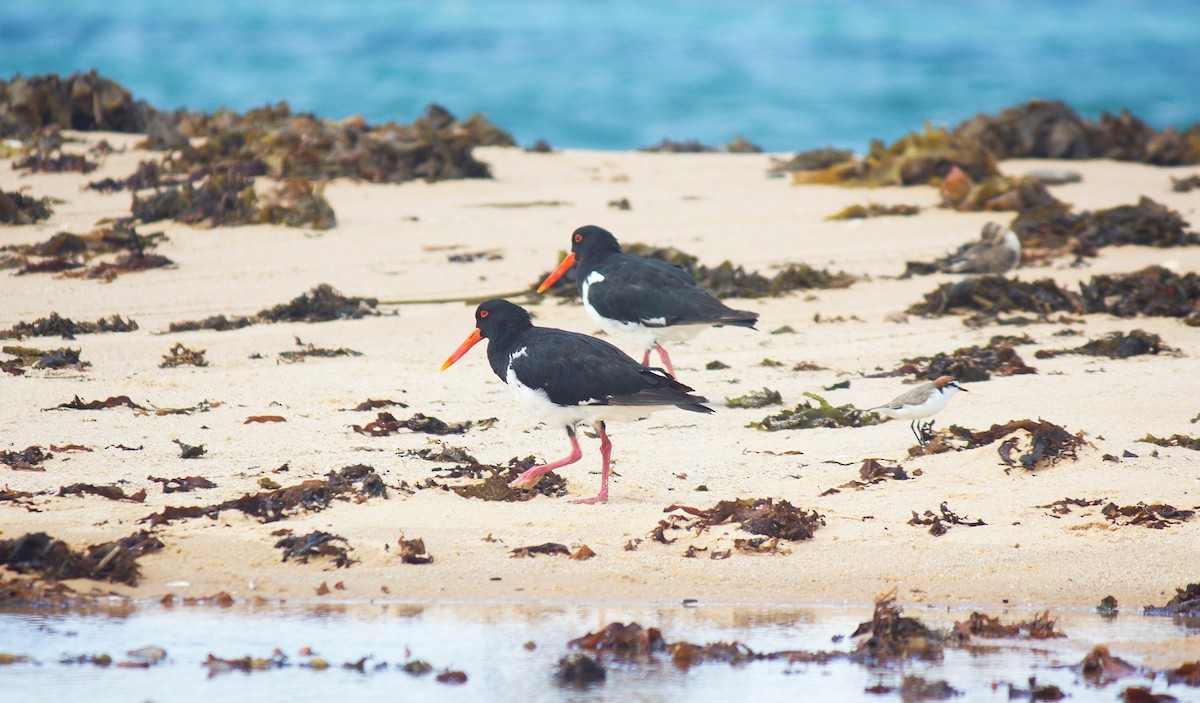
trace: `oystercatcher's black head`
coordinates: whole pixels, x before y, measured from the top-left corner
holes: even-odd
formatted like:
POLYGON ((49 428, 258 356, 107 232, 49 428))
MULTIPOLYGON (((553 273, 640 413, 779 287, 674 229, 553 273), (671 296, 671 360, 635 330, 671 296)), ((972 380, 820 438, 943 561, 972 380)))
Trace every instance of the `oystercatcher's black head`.
POLYGON ((609 231, 594 225, 585 225, 572 232, 572 250, 538 288, 537 293, 543 292, 561 278, 572 267, 579 261, 585 270, 590 270, 594 263, 613 253, 620 253, 620 246, 615 237, 609 231))
POLYGON ((482 339, 488 338, 494 340, 518 334, 532 326, 530 314, 522 308, 504 299, 491 299, 479 305, 475 312, 476 327, 468 337, 440 368, 444 370, 453 364, 482 339))

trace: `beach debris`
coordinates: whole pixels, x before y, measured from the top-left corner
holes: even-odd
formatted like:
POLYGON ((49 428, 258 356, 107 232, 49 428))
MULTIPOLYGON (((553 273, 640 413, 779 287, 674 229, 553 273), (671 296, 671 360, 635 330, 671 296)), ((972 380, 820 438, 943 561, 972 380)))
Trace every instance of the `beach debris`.
POLYGON ((48 197, 39 198, 27 195, 20 191, 5 191, 0 188, 0 224, 29 225, 48 219, 53 214, 52 199, 48 197))
POLYGON ((368 411, 386 407, 394 407, 409 408, 407 404, 389 399, 369 399, 357 405, 351 410, 358 411, 368 411))
POLYGON ((1188 584, 1183 588, 1176 588, 1176 594, 1165 604, 1161 606, 1144 606, 1143 615, 1164 616, 1186 615, 1191 616, 1200 616, 1200 582, 1188 584))
POLYGON ((472 420, 458 423, 447 423, 435 417, 417 413, 407 420, 398 420, 390 413, 380 411, 375 419, 363 426, 351 425, 354 432, 365 435, 377 437, 388 436, 398 432, 402 429, 418 432, 441 435, 465 433, 473 425, 472 420))
POLYGON ((147 480, 161 484, 164 493, 189 492, 196 489, 207 489, 216 488, 217 484, 206 478, 199 476, 191 476, 176 478, 163 478, 150 475, 147 480))
POLYGON ((14 375, 20 375, 26 368, 39 369, 69 369, 80 371, 87 367, 91 366, 91 362, 80 360, 80 349, 61 348, 50 350, 43 350, 31 347, 15 346, 3 346, 0 350, 17 358, 3 362, 6 370, 14 375))
MULTIPOLYGON (((857 281, 859 277, 843 272, 832 273, 827 269, 817 269, 805 263, 787 265, 771 277, 755 271, 749 272, 727 260, 712 268, 699 263, 698 258, 673 247, 656 247, 639 243, 632 243, 622 246, 623 251, 641 257, 661 260, 683 268, 704 288, 718 298, 732 297, 749 298, 778 297, 794 290, 847 288, 857 281)), ((578 299, 578 287, 572 269, 547 290, 546 294, 565 299, 578 299)), ((549 271, 539 281, 549 277, 549 271)))
POLYGON ((432 563, 434 559, 431 555, 427 553, 423 539, 419 538, 406 539, 402 532, 397 539, 397 553, 400 558, 402 563, 416 565, 420 565, 432 563))
POLYGON ((1084 438, 1085 432, 1072 434, 1064 428, 1048 421, 1024 419, 1001 424, 993 424, 988 430, 974 431, 955 425, 938 433, 935 442, 927 444, 925 448, 915 447, 909 449, 910 457, 951 450, 950 441, 966 442, 962 449, 970 449, 991 444, 1023 429, 1028 434, 1010 438, 1000 444, 998 451, 1001 461, 1009 468, 1019 465, 1028 470, 1035 470, 1052 466, 1065 459, 1078 460, 1078 449, 1089 444, 1084 438))
POLYGON ((92 596, 83 596, 68 586, 53 579, 27 578, 13 577, 9 574, 0 573, 0 606, 8 608, 14 607, 35 606, 41 607, 50 606, 59 607, 73 605, 92 600, 92 596))
POLYGON ((818 171, 792 172, 793 184, 838 184, 847 186, 868 187, 912 185, 921 185, 939 182, 949 173, 952 167, 957 166, 973 180, 978 181, 1000 173, 994 157, 978 140, 959 137, 942 128, 935 128, 927 123, 923 132, 910 133, 889 146, 878 140, 872 140, 867 155, 861 159, 850 159, 818 171))
POLYGON ((907 524, 915 526, 929 526, 929 533, 936 537, 945 534, 951 526, 958 525, 970 527, 987 525, 983 520, 972 520, 968 518, 961 517, 949 509, 946 502, 942 502, 939 507, 939 514, 926 510, 923 515, 918 515, 916 511, 912 511, 912 517, 907 524))
POLYGON ((628 623, 613 622, 598 631, 571 640, 566 644, 569 648, 606 653, 624 657, 667 651, 667 644, 658 628, 645 628, 636 622, 628 623))
POLYGON ((1041 509, 1049 509, 1052 517, 1071 514, 1071 506, 1082 508, 1093 507, 1104 504, 1106 499, 1103 498, 1097 499, 1064 498, 1048 504, 1036 506, 1041 509))
POLYGON ((898 690, 902 701, 948 700, 954 697, 963 695, 963 691, 953 688, 946 680, 928 680, 920 675, 905 675, 898 690))
POLYGON ((1149 687, 1143 686, 1131 686, 1122 691, 1120 700, 1124 703, 1175 703, 1180 700, 1176 697, 1168 693, 1153 693, 1149 687))
POLYGON ((111 193, 126 190, 134 192, 151 188, 158 188, 162 186, 175 186, 192 179, 176 177, 168 174, 166 168, 159 162, 147 160, 141 160, 134 173, 124 179, 115 179, 107 177, 98 181, 89 182, 86 187, 90 190, 94 190, 104 193, 111 193))
POLYGON ((247 656, 236 659, 228 659, 217 657, 210 653, 202 664, 208 671, 207 677, 211 678, 218 675, 236 671, 247 673, 282 668, 287 666, 287 657, 277 649, 269 658, 258 658, 247 656))
POLYGON ((1148 434, 1137 441, 1165 447, 1177 446, 1193 450, 1200 451, 1200 437, 1195 437, 1179 434, 1175 434, 1168 438, 1161 438, 1148 434))
POLYGON ((961 348, 949 353, 939 353, 931 357, 903 358, 903 364, 895 370, 913 374, 917 380, 931 381, 944 376, 951 376, 959 382, 979 382, 989 380, 992 375, 1001 376, 1036 374, 1037 370, 1025 364, 1013 347, 1020 344, 1032 343, 1032 339, 1025 337, 997 336, 992 337, 987 344, 961 348))
POLYGON ((63 129, 70 129, 136 132, 146 130, 148 113, 144 105, 133 101, 129 92, 115 82, 100 76, 93 70, 86 73, 75 73, 63 79, 54 74, 27 77, 17 76, 9 81, 0 79, 0 136, 26 138, 39 134, 44 127, 53 125, 63 129))
POLYGON ((66 340, 73 340, 78 334, 92 334, 106 332, 131 332, 138 329, 137 323, 131 319, 125 319, 115 314, 107 318, 101 318, 93 322, 87 321, 77 322, 61 316, 56 312, 52 312, 49 317, 38 319, 32 322, 18 322, 7 330, 0 330, 0 339, 15 339, 20 340, 26 337, 44 337, 59 336, 66 340))
POLYGON ((736 523, 740 529, 751 534, 791 541, 803 541, 812 538, 816 530, 825 524, 824 517, 814 510, 808 511, 794 506, 786 500, 769 498, 751 499, 721 500, 711 508, 702 509, 680 505, 672 505, 664 509, 664 513, 680 512, 692 517, 680 521, 679 529, 690 530, 697 534, 719 525, 736 523))
POLYGON ((782 399, 781 394, 777 391, 765 387, 759 391, 752 391, 744 395, 732 398, 726 398, 726 404, 728 408, 749 409, 761 408, 766 406, 782 404, 782 399))
POLYGON ((285 363, 294 363, 303 362, 309 357, 322 358, 331 358, 341 356, 348 356, 355 357, 364 355, 360 352, 343 347, 337 349, 319 348, 311 343, 305 344, 296 336, 296 344, 302 349, 285 351, 278 354, 279 359, 285 363))
POLYGON ((706 145, 694 139, 678 141, 665 138, 658 144, 639 148, 637 151, 657 153, 712 153, 716 152, 735 153, 762 153, 761 147, 750 142, 738 134, 728 145, 717 147, 706 145))
POLYGON ((428 461, 457 463, 471 469, 477 470, 481 468, 482 464, 464 448, 451 446, 442 441, 435 441, 434 444, 438 449, 426 448, 414 450, 397 450, 401 456, 414 456, 428 461))
POLYGON ((859 624, 850 637, 860 638, 850 656, 850 660, 872 666, 900 660, 915 658, 935 660, 942 656, 944 635, 929 628, 917 619, 903 616, 901 607, 896 604, 896 589, 877 597, 871 620, 859 624))
POLYGON ((470 263, 480 261, 491 261, 502 260, 503 256, 498 249, 472 252, 465 252, 447 255, 447 261, 451 263, 470 263))
POLYGON ((1105 617, 1112 617, 1118 615, 1119 611, 1117 599, 1113 595, 1108 595, 1102 599, 1096 608, 1097 613, 1105 617))
POLYGON ((557 472, 546 473, 540 482, 531 489, 514 488, 509 485, 518 475, 539 463, 532 455, 523 459, 511 458, 506 465, 489 465, 480 463, 461 465, 444 471, 450 471, 443 478, 454 479, 465 477, 478 478, 482 480, 464 485, 443 484, 431 479, 418 488, 435 487, 451 491, 462 497, 490 501, 523 502, 540 495, 557 498, 567 495, 567 480, 557 472))
POLYGON ((1200 234, 1189 230, 1189 225, 1179 213, 1142 195, 1136 205, 1126 205, 1074 214, 1066 204, 1051 204, 1022 211, 1010 225, 1019 238, 1023 249, 1023 259, 1027 264, 1065 256, 1095 257, 1100 248, 1118 245, 1138 245, 1159 247, 1192 246, 1200 244, 1200 234))
POLYGON ((64 173, 68 172, 89 173, 97 168, 97 164, 82 154, 69 153, 62 150, 61 145, 45 146, 38 145, 27 151, 24 155, 14 159, 12 166, 14 170, 28 169, 29 173, 64 173))
POLYGON ((1163 503, 1147 504, 1140 502, 1135 505, 1129 506, 1118 506, 1114 503, 1109 503, 1100 511, 1108 521, 1118 525, 1140 525, 1155 529, 1162 529, 1191 520, 1195 516, 1196 510, 1182 510, 1163 503))
POLYGON ((148 411, 148 409, 135 403, 126 395, 112 396, 104 400, 83 401, 77 394, 71 401, 57 405, 50 410, 62 409, 81 410, 100 410, 118 407, 126 407, 141 411, 148 411))
POLYGON ((809 391, 802 394, 816 403, 805 401, 788 410, 768 416, 757 422, 751 422, 746 426, 765 431, 772 431, 815 428, 859 427, 878 424, 886 420, 876 413, 868 413, 849 404, 833 407, 822 397, 809 391))
POLYGON ((1087 313, 1107 313, 1120 317, 1133 317, 1138 315, 1182 318, 1184 323, 1190 326, 1200 326, 1200 274, 1192 272, 1181 275, 1160 266, 1151 266, 1131 274, 1093 276, 1088 283, 1081 283, 1082 302, 1087 313))
POLYGON ((291 530, 285 528, 271 533, 281 538, 273 546, 283 550, 282 562, 286 562, 291 558, 306 564, 311 557, 330 557, 333 561, 335 568, 346 568, 359 561, 350 556, 351 547, 345 538, 317 530, 302 536, 293 535, 291 530))
POLYGON ((1115 359, 1122 359, 1145 354, 1160 354, 1179 355, 1179 350, 1165 344, 1159 335, 1136 329, 1129 332, 1112 332, 1074 348, 1057 350, 1038 350, 1035 354, 1036 358, 1043 359, 1072 354, 1099 356, 1115 359))
POLYGON ((548 542, 542 544, 515 548, 510 551, 510 558, 531 558, 539 555, 556 556, 554 555, 570 556, 571 552, 566 545, 559 543, 548 542))
POLYGON ((979 612, 972 612, 967 621, 955 622, 950 635, 960 643, 968 642, 972 637, 992 639, 1044 639, 1065 638, 1067 635, 1055 629, 1056 621, 1049 616, 1049 610, 1034 615, 1032 620, 1006 624, 1002 623, 999 618, 990 616, 979 612))
POLYGON ((130 494, 125 493, 124 489, 114 484, 104 486, 84 483, 76 483, 60 487, 57 494, 60 497, 72 495, 82 495, 87 494, 100 496, 110 500, 143 503, 147 495, 144 488, 130 494))
POLYGON ((231 318, 220 315, 197 321, 172 322, 169 326, 170 333, 204 329, 223 331, 242 328, 257 323, 296 322, 322 322, 346 319, 360 319, 367 316, 377 316, 381 314, 377 309, 378 299, 345 296, 328 284, 319 284, 309 291, 286 303, 262 310, 250 317, 238 316, 231 318))
POLYGON ((1169 685, 1180 684, 1195 687, 1200 687, 1200 660, 1189 662, 1185 662, 1175 669, 1165 671, 1164 673, 1169 685))
POLYGON ((254 223, 280 224, 290 227, 304 227, 320 230, 327 230, 336 226, 336 217, 332 208, 324 196, 325 181, 315 183, 307 178, 287 178, 276 189, 268 192, 262 197, 254 216, 254 223))
MULTIPOLYGON (((16 274, 49 273, 70 274, 74 276, 95 278, 104 276, 104 269, 99 266, 82 271, 75 271, 84 267, 85 262, 98 256, 122 252, 123 259, 120 266, 130 270, 143 270, 155 264, 163 265, 162 260, 148 254, 165 236, 161 233, 138 235, 131 219, 119 218, 82 235, 60 231, 41 243, 0 246, 0 252, 13 252, 8 258, 6 266, 22 266, 16 274)), ((108 268, 117 266, 109 263, 108 268)))
POLYGON ((857 219, 863 219, 884 216, 913 216, 919 214, 921 210, 920 206, 901 204, 888 205, 877 203, 869 203, 865 205, 851 205, 825 218, 830 221, 857 219))
POLYGON ((995 319, 999 314, 1017 311, 1034 313, 1043 319, 1055 312, 1064 312, 1076 314, 1087 312, 1079 295, 1062 289, 1053 279, 1043 279, 1032 282, 1010 279, 995 274, 968 278, 958 281, 942 284, 934 291, 925 295, 925 301, 909 307, 905 312, 934 317, 956 312, 976 312, 995 319))
POLYGON ((1103 645, 1097 645, 1073 668, 1087 681, 1093 685, 1102 687, 1126 677, 1134 676, 1139 673, 1136 667, 1122 659, 1111 654, 1108 648, 1103 645))
POLYGON ((14 470, 25 471, 44 471, 40 464, 52 458, 53 454, 44 450, 38 445, 31 445, 20 451, 10 450, 0 450, 0 463, 14 470))
POLYGON ((203 445, 191 445, 183 442, 176 438, 171 441, 180 447, 180 458, 185 459, 192 459, 199 458, 205 455, 207 451, 203 445))
POLYGON ((1176 192, 1190 192, 1195 189, 1200 188, 1200 174, 1193 174, 1189 176, 1179 178, 1171 177, 1172 185, 1172 190, 1176 192))
POLYGON ((582 652, 575 652, 562 657, 555 665, 553 672, 554 680, 561 685, 568 685, 582 688, 590 684, 606 680, 606 669, 596 659, 582 652))
POLYGON ((981 114, 956 126, 953 131, 955 136, 978 143, 996 158, 1111 159, 1162 165, 1179 165, 1200 163, 1200 147, 1192 139, 1172 128, 1158 131, 1124 109, 1117 116, 1104 111, 1097 121, 1083 119, 1062 101, 1034 100, 1003 110, 994 117, 981 114))
POLYGON ((139 557, 163 549, 163 543, 149 531, 139 531, 119 540, 88 546, 84 552, 75 552, 64 542, 42 532, 26 534, 18 538, 0 541, 0 564, 22 574, 34 573, 43 578, 57 580, 80 578, 110 581, 135 586, 140 576, 139 557))
POLYGON ((315 184, 304 178, 288 178, 276 189, 259 198, 253 184, 253 176, 264 174, 266 169, 248 169, 235 166, 213 168, 198 185, 187 182, 141 196, 135 192, 131 208, 132 216, 143 223, 171 220, 202 227, 235 226, 265 223, 325 230, 336 226, 336 214, 323 195, 324 183, 315 184))
POLYGON ((801 171, 819 171, 824 170, 832 166, 852 160, 855 156, 853 151, 828 147, 822 147, 800 152, 785 160, 772 156, 768 174, 772 176, 780 176, 786 173, 801 171))
POLYGON ((160 512, 141 518, 138 522, 148 522, 152 527, 181 519, 189 519, 203 516, 215 519, 225 510, 237 510, 264 523, 275 522, 302 512, 318 512, 325 509, 335 500, 360 502, 372 497, 387 497, 385 484, 372 467, 359 464, 328 473, 324 479, 311 479, 292 486, 245 495, 239 498, 208 506, 167 506, 160 512))
POLYGON ((204 359, 205 350, 197 350, 189 349, 180 342, 176 342, 163 357, 163 361, 159 363, 159 368, 174 368, 183 365, 188 365, 200 367, 204 367, 208 366, 208 362, 204 359))
POLYGON ((836 487, 828 489, 819 494, 823 497, 839 493, 843 490, 863 490, 872 485, 892 480, 909 480, 910 476, 901 465, 887 466, 877 459, 868 458, 864 460, 858 471, 860 480, 852 480, 836 487))
POLYGON ((961 211, 1008 211, 1025 212, 1042 208, 1068 208, 1047 189, 1044 180, 1030 176, 1019 177, 1000 175, 993 175, 976 183, 955 165, 940 183, 941 206, 961 211))

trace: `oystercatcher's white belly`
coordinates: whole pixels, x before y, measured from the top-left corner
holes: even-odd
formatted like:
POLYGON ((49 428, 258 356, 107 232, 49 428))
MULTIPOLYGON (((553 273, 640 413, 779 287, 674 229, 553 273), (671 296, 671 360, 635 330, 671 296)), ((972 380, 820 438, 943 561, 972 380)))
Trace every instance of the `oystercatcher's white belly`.
POLYGON ((651 349, 661 342, 680 342, 692 339, 710 325, 705 324, 665 326, 665 318, 653 318, 631 322, 614 320, 605 317, 594 308, 589 298, 590 286, 605 281, 604 275, 593 270, 584 281, 581 291, 582 301, 587 315, 608 334, 614 337, 627 340, 645 350, 651 349))

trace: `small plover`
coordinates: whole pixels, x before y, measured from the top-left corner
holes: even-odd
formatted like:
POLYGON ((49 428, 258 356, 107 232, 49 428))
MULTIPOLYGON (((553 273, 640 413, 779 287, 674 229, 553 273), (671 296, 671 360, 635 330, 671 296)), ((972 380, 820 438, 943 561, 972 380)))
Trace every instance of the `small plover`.
POLYGON ((913 420, 910 426, 920 445, 924 445, 932 423, 932 420, 918 431, 919 421, 932 416, 946 407, 951 397, 961 391, 965 391, 952 376, 942 376, 930 382, 923 383, 902 394, 886 404, 866 410, 897 418, 913 420))
POLYGON ((984 227, 979 241, 965 246, 949 258, 944 268, 950 273, 1003 274, 1015 269, 1019 265, 1021 248, 1019 238, 1013 231, 993 222, 989 222, 984 227))

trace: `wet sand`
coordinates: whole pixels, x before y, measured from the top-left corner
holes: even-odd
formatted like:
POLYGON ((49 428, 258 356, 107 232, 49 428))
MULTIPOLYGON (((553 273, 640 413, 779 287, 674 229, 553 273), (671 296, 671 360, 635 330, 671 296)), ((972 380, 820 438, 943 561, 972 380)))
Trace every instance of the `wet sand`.
MULTIPOLYGON (((110 283, 3 272, 0 329, 55 313, 80 321, 116 314, 138 321, 137 332, 24 340, 26 346, 79 348, 90 368, 0 376, 0 450, 81 443, 91 452, 57 452, 40 473, 0 469, 8 489, 36 492, 35 511, 0 502, 0 539, 43 530, 78 547, 124 537, 165 506, 214 504, 260 490, 263 477, 286 487, 356 463, 374 466, 390 494, 264 525, 235 511, 171 523, 156 530, 166 549, 143 558, 140 586, 99 585, 135 597, 230 595, 311 600, 325 582, 337 598, 537 602, 866 603, 895 586, 903 604, 1088 608, 1111 594, 1127 609, 1165 602, 1195 575, 1200 519, 1162 529, 1113 525, 1093 506, 1058 517, 1039 507, 1067 497, 1200 508, 1200 453, 1136 442, 1144 435, 1197 434, 1200 332, 1173 319, 1086 315, 1082 324, 969 329, 958 317, 891 319, 952 275, 897 280, 906 260, 933 259, 974 238, 988 219, 1008 223, 1012 213, 959 213, 938 209, 934 188, 841 189, 766 178, 768 155, 565 152, 546 155, 487 147, 476 154, 493 166, 494 180, 386 185, 334 182, 325 190, 339 224, 325 233, 271 226, 201 229, 170 222, 138 227, 169 238, 158 248, 176 267, 120 276, 110 283), (678 247, 712 266, 726 259, 764 273, 796 261, 868 277, 850 288, 728 303, 762 313, 758 331, 717 328, 670 350, 680 378, 713 401, 715 415, 663 412, 637 423, 610 426, 615 472, 608 505, 584 506, 542 496, 523 503, 483 503, 440 490, 396 491, 430 477, 439 465, 399 453, 446 441, 491 464, 526 455, 555 459, 569 448, 562 429, 534 426, 490 370, 481 346, 444 373, 437 368, 473 327, 472 304, 417 302, 527 290, 555 265, 575 226, 604 225, 623 241, 678 247), (911 358, 987 342, 992 335, 1025 333, 1037 340, 1017 351, 1039 373, 970 384, 936 420, 977 429, 1022 418, 1045 419, 1088 436, 1078 459, 1037 471, 1005 470, 994 446, 910 460, 906 420, 862 428, 763 432, 745 426, 781 409, 728 410, 724 400, 766 387, 779 391, 790 408, 815 391, 836 405, 876 406, 909 388, 901 378, 862 378, 911 358), (647 538, 671 504, 707 508, 724 499, 768 497, 820 512, 827 524, 785 555, 684 558, 689 546, 723 551, 745 533, 726 527, 663 545, 647 538), (347 295, 379 297, 386 316, 318 324, 267 324, 226 332, 165 333, 170 322, 255 312, 290 300, 323 282, 347 295), (351 431, 376 413, 347 411, 368 398, 400 400, 397 419, 419 412, 451 422, 499 418, 493 426, 443 438, 408 432, 374 439, 351 431), (1081 356, 1033 359, 1035 350, 1073 347, 1109 331, 1141 328, 1183 353, 1115 360, 1081 356), (320 529, 346 538, 358 563, 344 570, 323 562, 283 563, 272 532, 284 526, 298 535, 320 529), (219 401, 210 412, 159 417, 126 409, 45 412, 77 395, 86 401, 125 394, 146 407, 178 408, 219 401), (914 479, 820 495, 857 477, 862 460, 898 461, 914 479), (823 219, 846 206, 870 202, 921 205, 920 215, 832 223, 823 219), (935 537, 907 520, 944 502, 958 515, 987 522, 935 537), (144 504, 56 494, 60 487, 79 482, 148 489, 144 504), (547 542, 592 548, 596 559, 509 558, 510 549, 547 542), (276 355, 295 348, 297 338, 322 348, 348 347, 364 355, 283 364, 276 355), (205 476, 218 488, 166 495, 149 477, 205 476), (207 367, 158 368, 174 343, 206 351, 207 367), (420 566, 399 563, 396 540, 421 537, 435 562, 420 566), (486 250, 503 258, 452 264, 447 254, 486 250), (184 461, 173 439, 206 446, 205 457, 184 461), (243 424, 255 415, 283 415, 285 423, 243 424), (829 370, 792 371, 803 361, 829 370), (1053 337, 1067 326, 1084 336, 1053 337), (632 210, 608 207, 624 196, 632 210), (848 390, 821 390, 848 379, 848 390), (729 369, 704 370, 715 359, 729 369), (785 324, 797 333, 771 335, 785 324)), ((87 232, 99 218, 127 215, 131 196, 82 190, 87 181, 128 175, 142 158, 131 135, 86 134, 124 148, 91 174, 18 175, 4 162, 5 187, 62 199, 48 223, 0 229, 0 245, 41 242, 57 231, 87 232)), ((1197 222, 1196 195, 1171 192, 1169 178, 1196 171, 1112 162, 1002 162, 1007 175, 1045 167, 1076 169, 1084 181, 1051 189, 1079 210, 1135 203, 1144 194, 1197 222)), ((1200 269, 1200 248, 1115 247, 1075 269, 1065 260, 1016 273, 1025 280, 1050 276, 1067 287, 1100 273, 1128 273, 1158 263, 1182 272, 1200 269)), ((598 440, 583 436, 584 460, 563 470, 572 497, 593 496, 599 481, 598 440)), ((530 308, 539 324, 590 333, 596 330, 578 305, 547 300, 530 308)))

